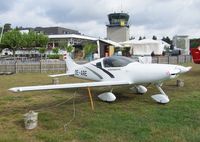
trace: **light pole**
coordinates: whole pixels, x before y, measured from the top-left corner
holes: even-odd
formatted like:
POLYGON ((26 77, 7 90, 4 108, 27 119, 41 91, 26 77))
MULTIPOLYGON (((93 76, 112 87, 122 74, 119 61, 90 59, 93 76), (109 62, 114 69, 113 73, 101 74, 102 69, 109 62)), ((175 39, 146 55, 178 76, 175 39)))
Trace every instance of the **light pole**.
POLYGON ((1 44, 1 40, 3 35, 4 28, 4 24, 2 27, 0 38, 0 42, 1 44))

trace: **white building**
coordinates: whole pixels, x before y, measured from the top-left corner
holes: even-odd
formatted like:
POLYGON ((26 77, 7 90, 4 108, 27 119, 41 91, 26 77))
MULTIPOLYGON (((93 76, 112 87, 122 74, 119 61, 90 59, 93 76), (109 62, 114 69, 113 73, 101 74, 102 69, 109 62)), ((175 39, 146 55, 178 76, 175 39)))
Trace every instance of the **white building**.
POLYGON ((190 50, 189 47, 190 49, 189 45, 190 47, 190 42, 189 37, 184 35, 180 36, 177 35, 173 37, 173 44, 176 49, 184 50, 182 51, 183 53, 181 54, 188 55, 190 54, 190 50))
POLYGON ((143 55, 147 56, 152 54, 152 53, 156 55, 162 55, 165 50, 165 48, 169 48, 171 46, 163 41, 159 40, 146 39, 142 39, 144 40, 131 40, 119 43, 125 47, 130 47, 130 54, 133 55, 140 55, 144 56, 143 55))

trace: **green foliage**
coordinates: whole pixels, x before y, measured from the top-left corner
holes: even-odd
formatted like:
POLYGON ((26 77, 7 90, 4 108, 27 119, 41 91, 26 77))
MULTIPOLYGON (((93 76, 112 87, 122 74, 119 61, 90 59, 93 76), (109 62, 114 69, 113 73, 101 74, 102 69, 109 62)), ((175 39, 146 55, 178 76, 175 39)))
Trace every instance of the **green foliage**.
POLYGON ((39 51, 40 54, 44 54, 46 52, 46 48, 44 47, 40 47, 38 51, 39 51))
POLYGON ((9 47, 13 50, 13 54, 15 55, 15 51, 20 48, 22 47, 23 43, 23 38, 21 33, 17 30, 12 30, 10 31, 5 33, 2 38, 2 43, 6 45, 11 46, 9 47))
POLYGON ((65 48, 68 53, 71 53, 74 49, 74 47, 70 45, 65 48))
POLYGON ((36 47, 43 47, 47 45, 48 41, 49 41, 48 36, 45 35, 41 33, 37 33, 36 40, 36 47))
POLYGON ((3 33, 7 32, 11 30, 12 30, 11 25, 10 23, 6 23, 4 26, 4 28, 3 33))
POLYGON ((172 43, 174 42, 167 36, 168 37, 163 37, 162 40, 169 44, 170 44, 170 49, 173 49, 174 48, 172 43))
POLYGON ((60 42, 62 43, 59 43, 59 47, 66 50, 69 54, 70 53, 74 50, 74 47, 71 45, 66 45, 68 44, 64 42, 60 42))
POLYGON ((60 55, 56 54, 54 55, 49 55, 47 56, 49 60, 50 59, 59 59, 60 57, 60 55))
POLYGON ((44 54, 45 53, 47 49, 44 47, 40 47, 38 50, 41 55, 41 60, 42 58, 42 54, 44 54))
POLYGON ((39 33, 34 32, 36 31, 29 31, 28 33, 24 33, 22 34, 23 38, 23 47, 29 49, 31 49, 35 47, 43 47, 47 45, 48 41, 48 37, 46 35, 39 33))
POLYGON ((15 29, 13 30, 11 30, 5 33, 4 34, 2 38, 2 44, 9 46, 14 52, 20 48, 22 48, 22 47, 27 49, 31 49, 35 47, 43 47, 47 45, 48 41, 48 37, 46 35, 37 33, 33 31, 31 31, 28 33, 21 33, 19 30, 15 29))
POLYGON ((63 42, 59 42, 59 46, 61 49, 65 49, 67 47, 67 43, 62 41, 63 42))
POLYGON ((54 54, 58 54, 59 50, 59 48, 53 48, 52 51, 54 54))
POLYGON ((34 48, 32 47, 36 47, 37 36, 36 32, 32 31, 31 31, 27 33, 24 33, 23 36, 23 47, 29 49, 34 48))
POLYGON ((83 48, 84 50, 85 56, 87 56, 92 53, 96 51, 97 49, 97 45, 96 44, 87 42, 84 46, 83 48))
POLYGON ((198 48, 196 47, 200 46, 200 38, 198 39, 191 39, 190 42, 190 48, 198 48))
POLYGON ((7 48, 10 48, 10 46, 0 43, 0 53, 3 49, 7 48))

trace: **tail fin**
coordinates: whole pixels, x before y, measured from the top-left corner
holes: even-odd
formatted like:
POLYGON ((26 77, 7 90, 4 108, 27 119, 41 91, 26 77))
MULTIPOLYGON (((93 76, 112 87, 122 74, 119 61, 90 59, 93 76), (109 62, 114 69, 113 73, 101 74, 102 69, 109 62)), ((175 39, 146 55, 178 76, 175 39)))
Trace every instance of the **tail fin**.
POLYGON ((74 75, 75 71, 75 70, 79 65, 75 63, 69 55, 65 54, 64 57, 64 59, 66 63, 67 70, 66 74, 69 75, 74 75))

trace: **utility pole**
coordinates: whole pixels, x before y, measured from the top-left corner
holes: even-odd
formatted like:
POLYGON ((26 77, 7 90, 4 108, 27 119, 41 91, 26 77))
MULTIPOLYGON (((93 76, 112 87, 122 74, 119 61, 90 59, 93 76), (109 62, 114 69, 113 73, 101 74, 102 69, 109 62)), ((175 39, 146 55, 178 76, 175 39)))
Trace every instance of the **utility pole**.
POLYGON ((4 24, 1 31, 0 40, 0 44, 1 42, 1 41, 3 34, 4 28, 4 24))

